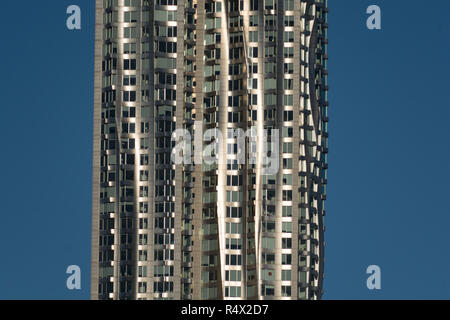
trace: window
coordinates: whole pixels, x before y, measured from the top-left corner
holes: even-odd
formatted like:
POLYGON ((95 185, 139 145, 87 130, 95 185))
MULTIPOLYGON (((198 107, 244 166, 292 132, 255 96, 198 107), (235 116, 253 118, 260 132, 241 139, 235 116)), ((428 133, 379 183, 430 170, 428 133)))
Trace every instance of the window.
POLYGON ((242 232, 242 223, 226 223, 226 233, 237 234, 241 234, 242 232))
POLYGON ((290 174, 283 174, 283 185, 292 185, 292 175, 290 174))
POLYGON ((156 293, 173 292, 173 282, 154 282, 154 292, 156 293))
POLYGON ((275 254, 271 253, 267 253, 263 252, 262 255, 262 263, 265 264, 275 264, 275 254))
POLYGON ((225 280, 228 281, 241 281, 241 271, 239 270, 232 270, 228 271, 228 269, 225 274, 225 280))
POLYGON ((262 232, 274 233, 275 231, 275 222, 273 221, 263 221, 262 226, 262 232))
POLYGON ((124 22, 130 23, 134 23, 137 22, 137 11, 126 11, 128 12, 124 12, 124 22))
MULTIPOLYGON (((284 82, 284 90, 293 90, 293 79, 285 79, 283 80, 284 82)), ((292 48, 284 48, 285 50, 288 49, 294 49, 292 48)))
POLYGON ((265 31, 265 41, 268 42, 276 42, 277 40, 277 36, 275 31, 265 31))
POLYGON ((285 201, 292 201, 292 190, 283 190, 282 195, 282 200, 285 201))
POLYGON ((291 286, 281 286, 281 295, 284 297, 290 297, 291 295, 291 286))
POLYGON ((275 238, 265 237, 263 237, 262 240, 262 248, 265 249, 275 249, 275 238))
POLYGON ((291 270, 282 270, 282 281, 290 281, 291 279, 291 270))
POLYGON ((284 10, 289 11, 287 10, 291 11, 294 10, 294 1, 292 0, 285 0, 284 3, 284 10))
MULTIPOLYGON (((284 58, 293 58, 294 56, 294 48, 292 47, 285 47, 283 48, 284 58)), ((285 90, 286 89, 292 90, 292 88, 286 88, 286 84, 285 86, 285 90)), ((294 80, 289 80, 292 81, 294 80)))
POLYGON ((283 169, 292 169, 292 158, 283 158, 283 169))
POLYGON ((307 249, 307 244, 306 240, 300 240, 299 243, 299 250, 306 251, 307 249))
POLYGON ((230 254, 226 255, 226 265, 242 265, 242 255, 237 255, 230 254))
POLYGON ((294 69, 293 64, 294 63, 284 63, 284 73, 287 74, 293 74, 294 69))
POLYGON ((289 233, 293 232, 292 231, 292 222, 283 222, 282 225, 282 232, 289 233))
POLYGON ((139 245, 147 245, 148 243, 148 235, 146 234, 139 234, 139 245))
MULTIPOLYGON (((283 99, 285 107, 286 106, 293 106, 293 95, 284 95, 283 99)), ((289 121, 293 121, 291 120, 293 119, 289 120, 289 121)))
POLYGON ((140 165, 148 165, 149 161, 149 156, 146 154, 142 154, 140 157, 140 165))
MULTIPOLYGON (((249 72, 250 74, 254 74, 258 73, 258 64, 256 63, 249 63, 248 68, 249 68, 249 72)), ((257 100, 252 100, 255 101, 254 103, 251 104, 256 104, 256 101, 257 100)))
POLYGON ((137 36, 137 28, 135 27, 125 27, 124 29, 124 33, 123 37, 126 38, 136 38, 137 36))
POLYGON ((148 203, 140 202, 139 205, 139 209, 140 207, 139 212, 142 213, 148 213, 148 203))
POLYGON ((268 15, 270 16, 265 16, 265 25, 268 26, 275 26, 276 24, 276 18, 277 17, 273 16, 268 15))
POLYGON ((218 249, 218 240, 214 240, 214 239, 212 240, 202 240, 202 251, 213 251, 218 249))
POLYGON ((258 56, 258 47, 249 47, 249 58, 257 58, 258 56))
POLYGON ((227 195, 226 201, 229 202, 239 202, 243 201, 243 192, 241 191, 227 191, 226 195, 227 195))
POLYGON ((266 0, 264 1, 265 7, 265 9, 268 10, 276 10, 276 1, 274 0, 266 0))
POLYGON ((135 86, 136 84, 136 76, 130 75, 125 75, 123 78, 123 86, 135 86))
POLYGON ((124 70, 136 70, 136 59, 125 59, 123 60, 124 70))
POLYGON ((282 254, 282 264, 285 265, 290 265, 292 261, 291 262, 292 258, 292 255, 290 254, 282 254))
POLYGON ((233 286, 229 286, 231 287, 225 287, 225 296, 228 297, 241 297, 241 287, 233 286))
POLYGON ((175 42, 165 41, 160 41, 156 42, 157 47, 157 51, 163 53, 176 53, 177 51, 177 45, 175 42))
POLYGON ((202 283, 206 283, 212 281, 217 281, 217 272, 215 271, 206 271, 201 273, 201 281, 202 283))
POLYGON ((148 181, 148 171, 146 170, 141 170, 140 173, 140 181, 148 181))
POLYGON ((139 277, 146 277, 147 275, 147 267, 145 266, 139 266, 139 277))
POLYGON ((282 209, 282 216, 285 217, 292 217, 292 207, 290 206, 283 206, 282 209))
POLYGON ((202 299, 212 299, 217 298, 217 288, 202 288, 202 290, 201 295, 202 299))
MULTIPOLYGON (((135 123, 122 123, 122 133, 135 133, 135 123)), ((134 164, 134 157, 133 159, 133 163, 127 161, 126 163, 123 160, 123 164, 130 164, 134 164)), ((134 148, 134 141, 133 143, 133 147, 129 147, 131 148, 134 148)))
MULTIPOLYGON (((148 227, 148 219, 146 218, 140 218, 139 221, 139 229, 147 229, 148 227)), ((142 188, 144 187, 139 187, 142 188)))
POLYGON ((285 249, 291 249, 292 247, 292 239, 290 238, 282 238, 282 248, 285 249))
POLYGON ((147 261, 147 251, 145 250, 139 250, 139 261, 147 261))
POLYGON ((307 232, 307 226, 304 224, 299 224, 299 233, 302 234, 306 234, 307 232))
POLYGON ((283 126, 282 131, 282 135, 284 138, 289 137, 293 137, 293 128, 291 127, 283 126))
POLYGON ((250 31, 249 34, 249 41, 252 42, 258 42, 258 31, 250 31))
MULTIPOLYGON (((177 5, 177 0, 157 0, 157 5, 164 5, 162 6, 171 5, 177 5)), ((145 0, 147 1, 149 0, 145 0)))
POLYGON ((149 147, 149 138, 141 138, 140 140, 141 150, 147 150, 149 147))
POLYGON ((124 54, 135 54, 136 52, 136 43, 125 43, 124 46, 124 54))
POLYGON ((300 208, 300 218, 306 219, 306 208, 300 208))
POLYGON ((124 6, 134 7, 138 6, 138 0, 125 0, 124 2, 124 6))
POLYGON ((156 10, 155 11, 154 20, 157 21, 164 21, 162 22, 169 21, 176 21, 176 11, 175 11, 156 10))
POLYGON ((269 296, 274 296, 275 292, 275 287, 272 285, 267 285, 263 284, 261 288, 262 295, 269 296))
POLYGON ((276 79, 274 78, 266 78, 268 79, 264 79, 264 89, 268 90, 272 89, 276 89, 276 79))
POLYGON ((303 271, 299 272, 299 282, 304 283, 306 283, 306 272, 301 272, 303 271))
POLYGON ((306 257, 302 256, 299 256, 299 267, 306 267, 306 257))
POLYGON ((229 218, 241 218, 242 216, 242 208, 240 207, 227 207, 226 210, 226 217, 229 218))
POLYGON ((293 147, 293 143, 291 142, 286 142, 284 143, 283 144, 283 153, 292 153, 293 147))
POLYGON ((275 279, 275 270, 267 269, 263 269, 262 272, 262 280, 269 281, 274 281, 275 279))
MULTIPOLYGON (((285 16, 284 18, 284 22, 286 27, 290 26, 294 26, 294 16, 285 16)), ((285 9, 286 11, 286 8, 285 9)))
POLYGON ((238 250, 242 249, 242 239, 233 239, 227 238, 226 241, 226 249, 234 250, 238 250))
POLYGON ((124 91, 123 94, 123 101, 126 102, 135 102, 136 100, 136 91, 124 91))

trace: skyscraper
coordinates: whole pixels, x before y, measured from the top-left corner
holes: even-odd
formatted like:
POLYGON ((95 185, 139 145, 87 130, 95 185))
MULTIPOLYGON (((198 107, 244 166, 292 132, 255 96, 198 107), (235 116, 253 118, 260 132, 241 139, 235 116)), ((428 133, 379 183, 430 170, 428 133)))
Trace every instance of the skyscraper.
POLYGON ((327 178, 327 0, 96 0, 95 83, 93 180, 93 209, 91 297, 97 299, 321 299, 322 293, 324 251, 323 220, 327 178), (176 153, 182 156, 182 163, 174 161, 176 153), (210 155, 206 162, 204 150, 210 155))

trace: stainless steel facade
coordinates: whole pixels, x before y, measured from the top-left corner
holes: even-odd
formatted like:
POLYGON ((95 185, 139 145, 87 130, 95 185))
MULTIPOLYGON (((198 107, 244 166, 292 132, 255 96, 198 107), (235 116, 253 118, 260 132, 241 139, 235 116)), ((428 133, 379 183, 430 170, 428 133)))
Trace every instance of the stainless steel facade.
MULTIPOLYGON (((323 221, 326 192, 328 139, 327 124, 327 0, 96 0, 95 86, 93 178, 93 209, 91 299, 321 299, 322 293, 324 252, 323 221), (178 166, 170 160, 173 148, 172 133, 178 129, 185 129, 194 137, 214 128, 223 133, 224 138, 217 151, 218 163, 212 165, 199 161, 178 166), (268 175, 263 172, 263 132, 277 130, 279 134, 276 173, 268 175), (257 130, 242 143, 228 132, 232 129, 250 130, 257 130), (256 157, 256 163, 237 161, 239 152, 256 157)), ((191 146, 192 159, 202 159, 202 149, 216 142, 202 140, 200 145, 191 146)))

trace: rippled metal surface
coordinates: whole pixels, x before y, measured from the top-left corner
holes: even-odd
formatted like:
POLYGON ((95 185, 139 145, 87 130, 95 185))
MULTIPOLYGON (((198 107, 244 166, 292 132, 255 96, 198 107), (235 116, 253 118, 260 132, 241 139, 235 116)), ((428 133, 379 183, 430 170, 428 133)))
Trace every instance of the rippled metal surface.
POLYGON ((324 201, 326 197, 327 113, 327 8, 326 1, 296 0, 252 1, 96 0, 96 46, 94 140, 92 274, 91 294, 93 299, 320 299, 322 292, 324 251, 323 230, 324 201), (175 129, 185 129, 195 138, 216 127, 225 137, 218 151, 218 164, 210 166, 203 163, 201 151, 211 143, 206 141, 190 146, 195 163, 175 166, 170 160, 173 144, 170 140, 175 129), (266 168, 265 131, 279 129, 278 140, 277 173, 268 175, 266 168), (227 134, 227 130, 239 129, 250 133, 239 151, 245 153, 245 163, 236 164, 239 154, 233 154, 238 140, 227 134))

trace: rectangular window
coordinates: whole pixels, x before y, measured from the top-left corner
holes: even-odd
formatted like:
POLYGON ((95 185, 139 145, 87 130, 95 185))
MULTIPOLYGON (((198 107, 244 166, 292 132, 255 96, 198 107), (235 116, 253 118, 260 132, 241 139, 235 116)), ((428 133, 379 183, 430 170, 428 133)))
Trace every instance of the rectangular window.
POLYGON ((128 12, 124 12, 124 22, 130 23, 134 23, 137 22, 137 11, 126 11, 128 12))
POLYGON ((262 295, 269 296, 274 296, 275 294, 275 287, 271 285, 267 285, 263 284, 261 288, 261 291, 262 295))
POLYGON ((291 249, 292 247, 292 239, 290 238, 282 238, 282 248, 285 249, 291 249))
POLYGON ((123 37, 126 38, 136 38, 137 36, 137 28, 135 27, 125 27, 124 29, 124 33, 123 37))
POLYGON ((291 281, 291 270, 282 270, 282 281, 291 281))
POLYGON ((292 261, 292 255, 290 254, 282 254, 282 264, 285 265, 290 265, 292 261))
POLYGON ((290 222, 283 222, 282 225, 282 232, 288 233, 292 233, 292 223, 290 222))
POLYGON ((281 295, 284 297, 290 297, 291 295, 291 286, 282 286, 281 289, 281 295))

